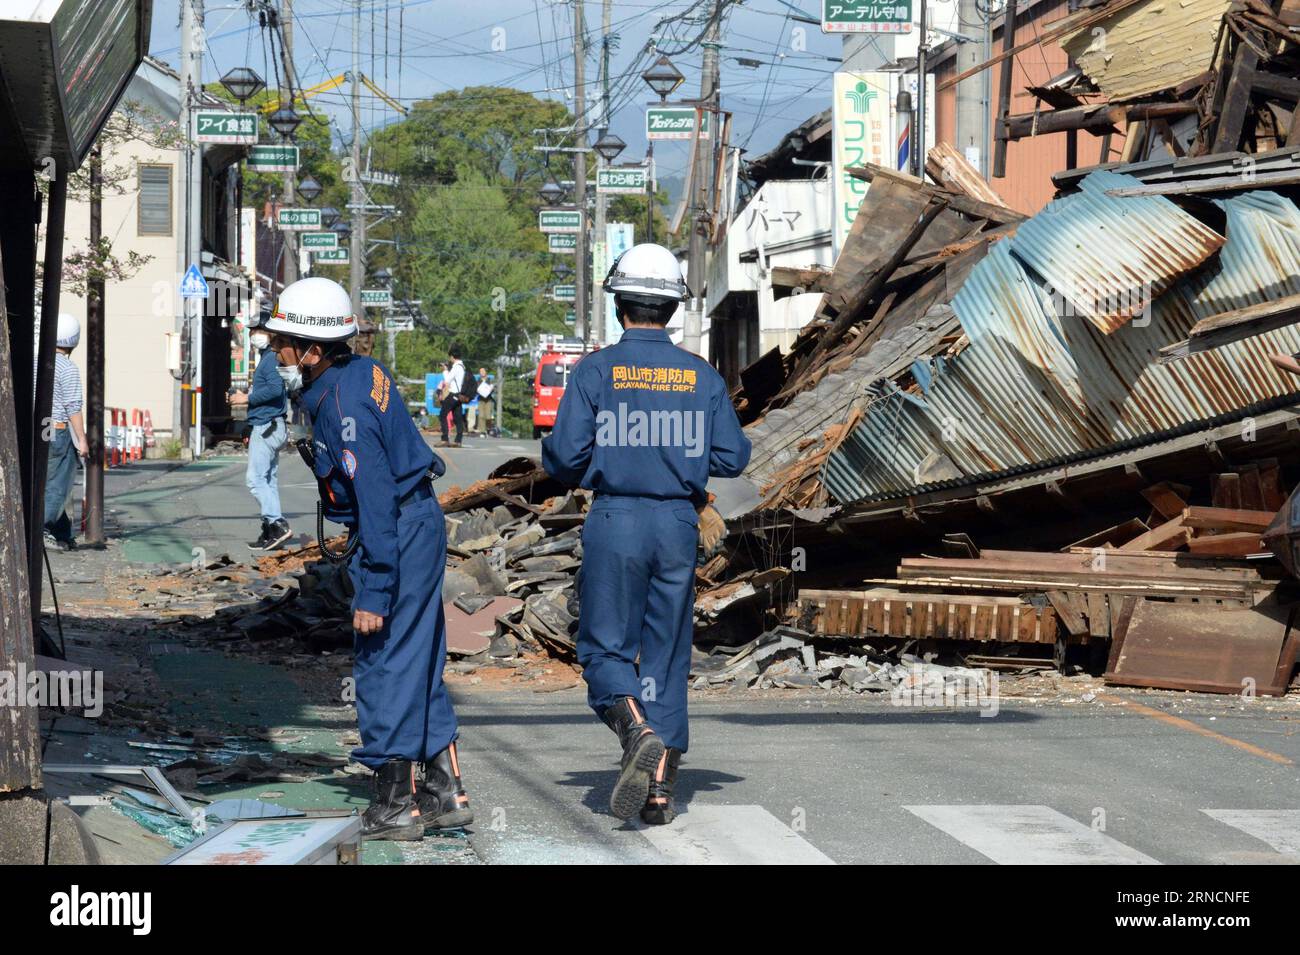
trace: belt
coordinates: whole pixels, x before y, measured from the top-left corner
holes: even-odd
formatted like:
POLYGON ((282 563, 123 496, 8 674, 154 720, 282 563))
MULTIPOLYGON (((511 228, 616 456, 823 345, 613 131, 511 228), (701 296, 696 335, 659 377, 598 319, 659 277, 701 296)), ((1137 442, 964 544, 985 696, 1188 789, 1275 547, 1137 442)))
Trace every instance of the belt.
POLYGON ((65 422, 52 422, 53 426, 56 430, 62 430, 68 428, 68 424, 65 420, 65 422))

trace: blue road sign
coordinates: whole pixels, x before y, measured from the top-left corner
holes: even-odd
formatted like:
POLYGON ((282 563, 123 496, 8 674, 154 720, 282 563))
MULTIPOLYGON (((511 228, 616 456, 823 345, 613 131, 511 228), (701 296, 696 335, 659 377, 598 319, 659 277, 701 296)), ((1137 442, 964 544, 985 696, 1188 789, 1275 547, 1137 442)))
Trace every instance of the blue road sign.
POLYGON ((209 286, 196 264, 191 264, 184 276, 181 283, 181 294, 184 299, 199 298, 205 299, 209 297, 209 286))

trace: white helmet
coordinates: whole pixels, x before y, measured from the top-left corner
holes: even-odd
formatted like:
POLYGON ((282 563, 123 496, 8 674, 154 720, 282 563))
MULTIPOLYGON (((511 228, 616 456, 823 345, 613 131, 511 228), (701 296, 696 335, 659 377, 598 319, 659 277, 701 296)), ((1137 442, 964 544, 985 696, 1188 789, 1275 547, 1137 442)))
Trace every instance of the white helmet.
POLYGON ((56 347, 72 349, 76 347, 79 341, 81 330, 79 321, 74 315, 65 312, 58 315, 56 347))
POLYGON ((656 305, 666 301, 681 301, 691 294, 684 279, 679 262, 669 250, 657 244, 643 243, 634 246, 623 253, 614 261, 603 283, 604 290, 646 304, 656 305))
POLYGON ((358 329, 349 294, 340 284, 324 277, 308 277, 294 282, 283 290, 272 315, 262 326, 266 331, 302 339, 321 342, 343 341, 355 335, 358 329))

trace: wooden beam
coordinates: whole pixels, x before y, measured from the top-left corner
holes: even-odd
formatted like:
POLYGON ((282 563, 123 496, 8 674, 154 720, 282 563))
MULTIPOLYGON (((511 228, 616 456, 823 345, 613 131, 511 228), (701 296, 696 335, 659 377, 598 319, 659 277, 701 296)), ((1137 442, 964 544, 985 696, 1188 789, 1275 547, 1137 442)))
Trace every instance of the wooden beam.
POLYGON ((1233 532, 1237 531, 1262 533, 1273 520, 1275 513, 1270 511, 1217 507, 1193 506, 1185 509, 1181 518, 1183 525, 1191 528, 1224 532, 1233 532))
MULTIPOLYGON (((995 144, 992 171, 993 178, 1004 178, 1006 174, 1007 141, 1006 120, 1010 113, 1011 92, 1014 69, 1014 56, 1016 52, 1015 33, 1017 14, 1017 0, 1006 0, 1003 24, 1003 51, 1000 55, 1004 63, 999 78, 999 88, 994 140, 995 144)), ((945 87, 940 83, 936 89, 936 94, 945 87)), ((958 80, 965 78, 959 75, 958 80)))
POLYGON ((1140 493, 1148 501, 1158 514, 1166 520, 1171 520, 1181 516, 1187 505, 1186 500, 1190 493, 1190 488, 1184 485, 1175 485, 1166 480, 1145 489, 1140 493))
POLYGON ((1217 126, 1211 152, 1216 153, 1232 152, 1238 149, 1250 101, 1251 79, 1259 62, 1259 56, 1252 47, 1242 42, 1237 42, 1235 57, 1221 107, 1217 113, 1217 126))
POLYGON ((1168 521, 1150 530, 1136 538, 1120 546, 1119 551, 1173 551, 1186 544, 1190 538, 1190 531, 1185 525, 1184 517, 1180 515, 1179 517, 1168 521))
POLYGON ((1191 539, 1188 543, 1189 550, 1192 554, 1243 557, 1253 554, 1267 552, 1258 532, 1235 532, 1237 533, 1217 534, 1191 539))
POLYGON ((1089 635, 1089 628, 1075 599, 1076 595, 1060 590, 1046 591, 1046 597, 1056 611, 1057 617, 1066 628, 1069 635, 1074 636, 1082 636, 1089 635))
POLYGON ((1300 80, 1294 78, 1257 70, 1253 70, 1247 78, 1253 92, 1262 93, 1294 104, 1300 101, 1300 80))
POLYGON ((1005 207, 996 206, 960 195, 955 195, 900 171, 870 163, 857 167, 851 167, 846 171, 856 178, 869 181, 879 178, 889 179, 911 187, 928 196, 943 198, 952 209, 972 217, 986 219, 991 223, 999 225, 1024 221, 1028 216, 1005 207))
POLYGON ((982 178, 980 174, 956 148, 947 142, 940 142, 931 148, 926 158, 926 171, 935 181, 954 193, 991 205, 1006 208, 1005 200, 982 178))
POLYGON ((1189 330, 1189 339, 1160 349, 1163 358, 1175 358, 1220 347, 1230 343, 1279 329, 1300 322, 1300 295, 1289 295, 1267 302, 1213 315, 1198 322, 1189 330))
POLYGON ((1145 121, 1190 115, 1196 112, 1195 103, 1189 102, 1118 105, 1096 104, 1067 109, 1008 116, 1005 121, 1006 138, 1010 140, 1071 130, 1083 130, 1097 134, 1109 132, 1117 134, 1116 124, 1141 120, 1145 121))

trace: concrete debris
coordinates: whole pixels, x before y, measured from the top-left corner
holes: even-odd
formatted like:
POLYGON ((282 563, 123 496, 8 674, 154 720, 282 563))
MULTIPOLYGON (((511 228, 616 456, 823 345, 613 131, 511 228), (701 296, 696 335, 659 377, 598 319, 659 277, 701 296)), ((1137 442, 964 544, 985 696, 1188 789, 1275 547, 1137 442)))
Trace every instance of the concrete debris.
POLYGON ((953 695, 964 688, 975 687, 986 693, 991 682, 989 669, 943 665, 907 652, 892 652, 863 646, 860 653, 829 652, 813 645, 813 634, 782 625, 739 647, 716 647, 709 655, 698 650, 690 672, 695 690, 726 684, 764 689, 823 689, 857 693, 934 694, 953 695))

